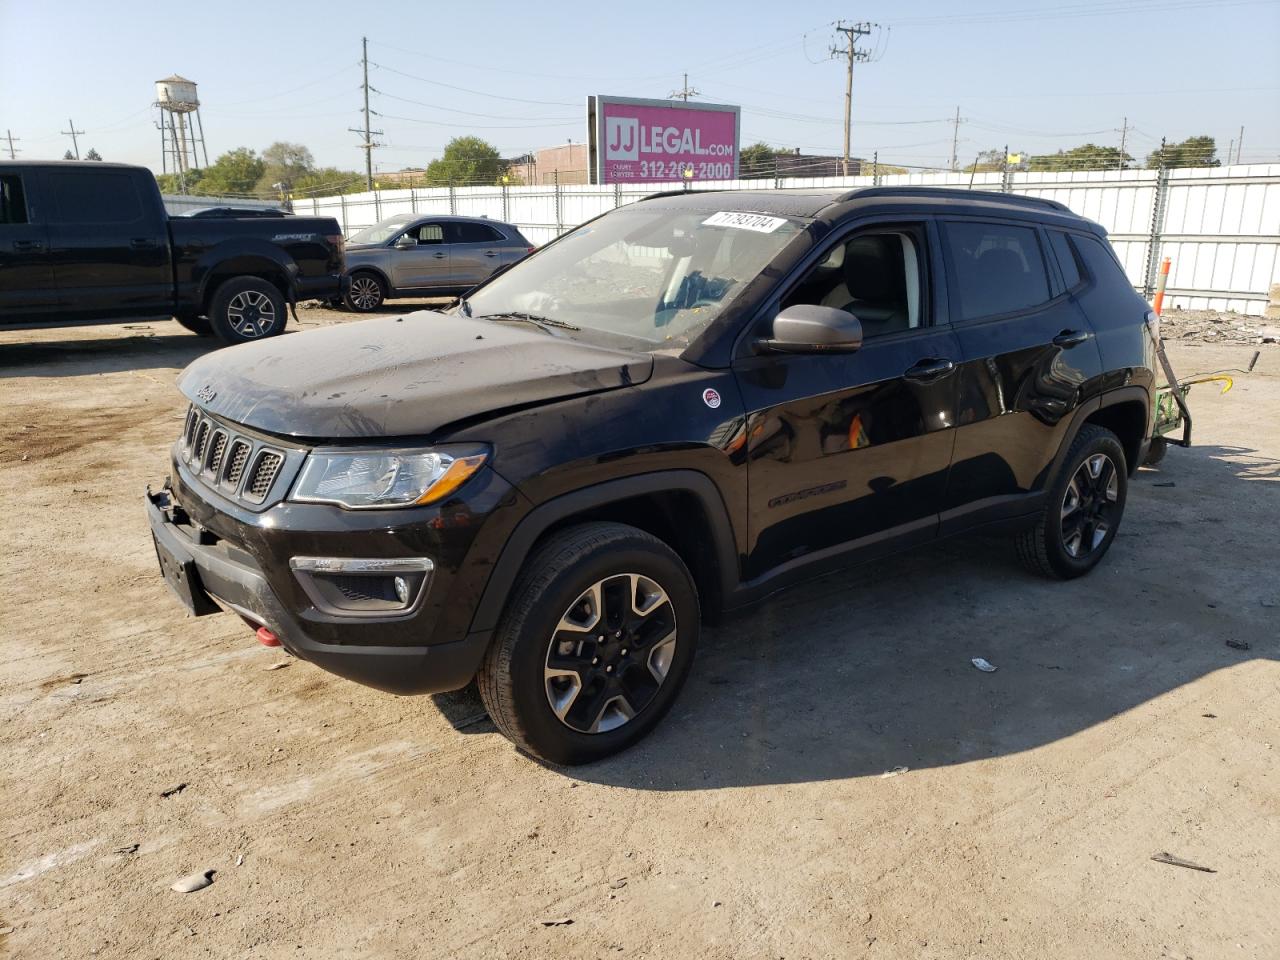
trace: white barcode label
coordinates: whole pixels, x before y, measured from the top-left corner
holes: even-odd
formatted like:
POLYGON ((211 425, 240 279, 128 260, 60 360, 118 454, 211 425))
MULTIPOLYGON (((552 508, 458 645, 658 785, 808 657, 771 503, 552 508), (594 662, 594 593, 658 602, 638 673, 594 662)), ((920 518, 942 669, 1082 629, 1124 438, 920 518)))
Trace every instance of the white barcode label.
POLYGON ((786 219, 759 214, 735 212, 717 212, 701 223, 705 226, 715 226, 749 230, 764 233, 769 233, 773 232, 786 223, 786 219))

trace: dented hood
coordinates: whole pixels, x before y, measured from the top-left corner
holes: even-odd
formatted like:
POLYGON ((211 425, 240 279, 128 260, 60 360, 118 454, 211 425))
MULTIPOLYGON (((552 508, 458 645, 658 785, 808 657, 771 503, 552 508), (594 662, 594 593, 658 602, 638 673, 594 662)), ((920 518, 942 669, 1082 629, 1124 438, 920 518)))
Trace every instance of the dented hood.
POLYGON ((496 322, 422 311, 403 316, 374 319, 284 336, 209 353, 188 366, 177 382, 182 392, 203 409, 231 421, 273 434, 315 439, 343 439, 428 436, 450 424, 477 416, 645 382, 651 374, 653 357, 581 343, 517 322, 496 322))

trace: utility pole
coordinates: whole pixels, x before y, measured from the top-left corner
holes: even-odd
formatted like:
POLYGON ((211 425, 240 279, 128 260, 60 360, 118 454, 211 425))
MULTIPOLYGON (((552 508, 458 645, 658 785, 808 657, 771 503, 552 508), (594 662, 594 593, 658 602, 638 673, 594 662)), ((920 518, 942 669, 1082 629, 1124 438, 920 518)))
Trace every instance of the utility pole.
POLYGON ((80 159, 78 147, 77 135, 82 135, 85 131, 76 129, 74 123, 69 119, 69 131, 61 131, 62 134, 72 136, 74 152, 76 160, 80 159))
MULTIPOLYGON (((1236 140, 1236 164, 1242 163, 1241 162, 1244 126, 1241 125, 1238 138, 1236 140)), ((1230 158, 1227 159, 1230 163, 1230 158)))
POLYGON ((958 144, 958 136, 959 126, 962 121, 960 114, 960 107, 957 105, 953 131, 953 139, 950 168, 952 172, 958 171, 958 158, 957 154, 958 144))
POLYGON ((683 73, 683 84, 681 89, 672 92, 669 96, 670 99, 674 99, 679 98, 686 102, 692 97, 700 96, 700 92, 695 89, 689 87, 687 73, 683 73))
POLYGON ((1125 116, 1122 123, 1119 151, 1120 155, 1118 159, 1117 169, 1124 169, 1125 162, 1124 158, 1127 139, 1128 124, 1125 116))
POLYGON ((835 26, 836 32, 845 35, 845 45, 842 49, 835 46, 830 47, 830 57, 834 59, 841 56, 845 57, 847 67, 843 147, 842 175, 849 176, 852 92, 853 68, 855 62, 869 62, 872 54, 871 50, 855 48, 856 40, 871 33, 878 26, 869 22, 859 22, 846 27, 841 19, 835 26))
POLYGON ((8 149, 11 160, 16 160, 16 153, 21 151, 15 150, 14 143, 15 139, 19 140, 22 138, 14 138, 10 130, 6 129, 6 134, 8 142, 8 149))
POLYGON ((373 188, 372 165, 372 149, 381 145, 373 142, 372 136, 384 134, 381 130, 371 130, 370 119, 368 71, 367 46, 367 37, 363 37, 362 41, 363 93, 363 111, 364 123, 363 130, 356 128, 348 128, 349 132, 354 132, 363 135, 363 142, 360 147, 366 152, 366 187, 370 192, 373 188))

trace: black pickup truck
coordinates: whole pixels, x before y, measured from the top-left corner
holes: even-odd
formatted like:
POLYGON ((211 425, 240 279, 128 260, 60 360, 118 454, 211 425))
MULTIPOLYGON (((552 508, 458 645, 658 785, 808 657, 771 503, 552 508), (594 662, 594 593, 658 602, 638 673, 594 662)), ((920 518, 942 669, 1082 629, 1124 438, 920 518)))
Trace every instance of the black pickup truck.
POLYGON ((303 298, 331 299, 342 295, 344 246, 341 230, 333 218, 273 217, 198 219, 168 217, 154 177, 146 168, 119 164, 58 162, 0 162, 0 329, 174 317, 188 329, 232 343, 261 339, 284 331, 288 306, 303 298))

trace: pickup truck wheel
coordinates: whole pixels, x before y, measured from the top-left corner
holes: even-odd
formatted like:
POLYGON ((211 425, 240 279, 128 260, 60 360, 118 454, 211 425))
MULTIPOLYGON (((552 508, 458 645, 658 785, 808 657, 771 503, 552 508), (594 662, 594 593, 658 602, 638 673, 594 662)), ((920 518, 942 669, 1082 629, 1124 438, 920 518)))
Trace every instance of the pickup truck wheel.
POLYGON ((175 320, 186 329, 200 336, 206 337, 213 336, 213 330, 209 320, 203 317, 175 317, 175 320))
POLYGON ((479 693, 496 727, 522 750, 551 763, 571 765, 602 759, 634 743, 652 730, 672 705, 690 669, 699 633, 699 608, 696 588, 685 564, 665 543, 638 529, 617 523, 596 522, 573 527, 552 536, 531 556, 514 590, 478 675, 479 693))
POLYGON ((217 288, 210 304, 209 317, 214 334, 226 344, 237 344, 266 338, 283 332, 287 318, 287 305, 279 289, 268 281, 255 277, 237 277, 227 281, 217 288))
POLYGON ((343 300, 348 309, 355 312, 366 313, 376 310, 385 301, 386 291, 383 282, 376 274, 368 272, 358 272, 352 275, 350 284, 343 300))
POLYGON ((1127 471, 1124 451, 1115 433, 1098 425, 1086 424, 1074 439, 1060 472, 1050 490, 1044 510, 1034 526, 1020 533, 1016 542, 1019 557, 1030 570, 1051 577, 1069 579, 1088 573, 1102 559, 1115 537, 1123 514, 1127 491, 1127 471))

